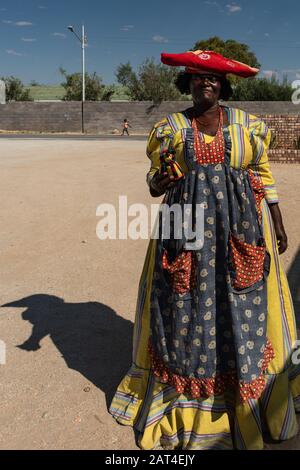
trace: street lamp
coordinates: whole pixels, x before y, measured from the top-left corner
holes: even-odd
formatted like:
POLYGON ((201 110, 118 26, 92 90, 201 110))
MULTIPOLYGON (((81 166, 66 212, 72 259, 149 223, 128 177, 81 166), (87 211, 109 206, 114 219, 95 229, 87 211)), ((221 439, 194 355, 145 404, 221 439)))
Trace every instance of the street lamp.
POLYGON ((87 44, 87 39, 85 35, 85 27, 86 26, 82 25, 82 37, 80 38, 78 34, 75 32, 74 28, 72 25, 68 26, 68 30, 74 34, 80 42, 82 47, 82 102, 85 102, 85 48, 87 44))

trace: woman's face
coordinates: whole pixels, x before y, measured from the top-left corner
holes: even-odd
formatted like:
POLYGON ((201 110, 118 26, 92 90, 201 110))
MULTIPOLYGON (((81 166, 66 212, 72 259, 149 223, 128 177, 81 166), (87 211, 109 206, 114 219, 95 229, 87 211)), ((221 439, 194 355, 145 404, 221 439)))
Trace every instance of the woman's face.
POLYGON ((217 102, 220 96, 221 90, 221 79, 219 76, 209 72, 191 73, 190 84, 190 90, 195 104, 201 104, 205 103, 213 105, 217 102))

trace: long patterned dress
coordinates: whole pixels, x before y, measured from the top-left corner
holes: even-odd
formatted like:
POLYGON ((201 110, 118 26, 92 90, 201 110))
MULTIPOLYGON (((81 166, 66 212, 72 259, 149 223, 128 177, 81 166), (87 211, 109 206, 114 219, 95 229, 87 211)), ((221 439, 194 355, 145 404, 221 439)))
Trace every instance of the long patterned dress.
MULTIPOLYGON (((155 126, 149 136, 147 153, 151 161, 151 168, 147 176, 148 182, 160 168, 161 156, 171 146, 178 164, 186 174, 171 190, 167 191, 163 201, 167 206, 180 205, 183 214, 186 207, 201 207, 204 215, 203 244, 198 249, 190 250, 188 240, 172 237, 151 239, 148 249, 140 282, 135 323, 132 367, 119 386, 109 410, 119 423, 133 426, 138 433, 138 445, 143 449, 163 448, 168 449, 263 449, 263 430, 267 430, 274 440, 285 440, 297 435, 296 411, 300 411, 300 367, 292 364, 291 357, 296 336, 294 311, 286 277, 280 263, 275 234, 268 204, 279 201, 267 157, 270 132, 261 120, 240 110, 225 107, 229 123, 222 129, 225 145, 224 152, 208 163, 196 155, 194 129, 185 112, 172 114, 155 126)), ((199 139, 210 140, 214 139, 199 133, 199 139)))

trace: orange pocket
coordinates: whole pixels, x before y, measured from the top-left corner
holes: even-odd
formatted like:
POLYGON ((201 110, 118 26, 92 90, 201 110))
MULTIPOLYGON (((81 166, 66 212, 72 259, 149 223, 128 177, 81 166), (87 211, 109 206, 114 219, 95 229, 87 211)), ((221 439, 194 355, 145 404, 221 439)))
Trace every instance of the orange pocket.
POLYGON ((164 251, 162 261, 162 265, 165 270, 170 274, 172 285, 174 291, 179 294, 183 294, 191 290, 195 287, 196 281, 196 267, 194 255, 193 251, 184 251, 176 257, 172 263, 169 263, 166 250, 164 251))
POLYGON ((265 246, 254 246, 245 242, 240 241, 237 237, 232 234, 231 233, 229 241, 229 267, 231 272, 232 286, 237 289, 244 289, 249 287, 263 279, 266 250, 265 246))
POLYGON ((262 214, 261 207, 261 203, 265 196, 265 192, 263 184, 257 176, 256 177, 254 173, 250 168, 248 171, 252 189, 255 199, 256 206, 259 217, 261 220, 262 214))

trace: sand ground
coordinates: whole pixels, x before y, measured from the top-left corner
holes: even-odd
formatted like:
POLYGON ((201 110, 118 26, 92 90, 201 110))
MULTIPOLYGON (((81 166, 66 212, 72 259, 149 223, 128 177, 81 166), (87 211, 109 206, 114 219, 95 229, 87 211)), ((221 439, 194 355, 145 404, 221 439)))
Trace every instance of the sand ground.
MULTIPOLYGON (((100 241, 95 234, 99 219, 96 215, 96 207, 103 202, 118 205, 119 195, 127 195, 129 204, 157 202, 148 195, 145 178, 149 163, 145 155, 145 143, 132 140, 96 142, 2 140, 1 144, 0 167, 1 180, 0 245, 0 305, 9 305, 0 309, 0 338, 7 345, 7 363, 0 366, 0 449, 136 449, 132 428, 119 426, 107 412, 107 407, 119 382, 130 366, 132 334, 138 283, 147 246, 148 240, 114 240, 100 241)), ((296 308, 299 312, 300 298, 298 285, 300 260, 299 243, 300 165, 272 165, 281 200, 281 207, 290 244, 288 252, 281 257, 288 273, 296 308)), ((300 448, 300 438, 289 443, 290 448, 300 448)))

